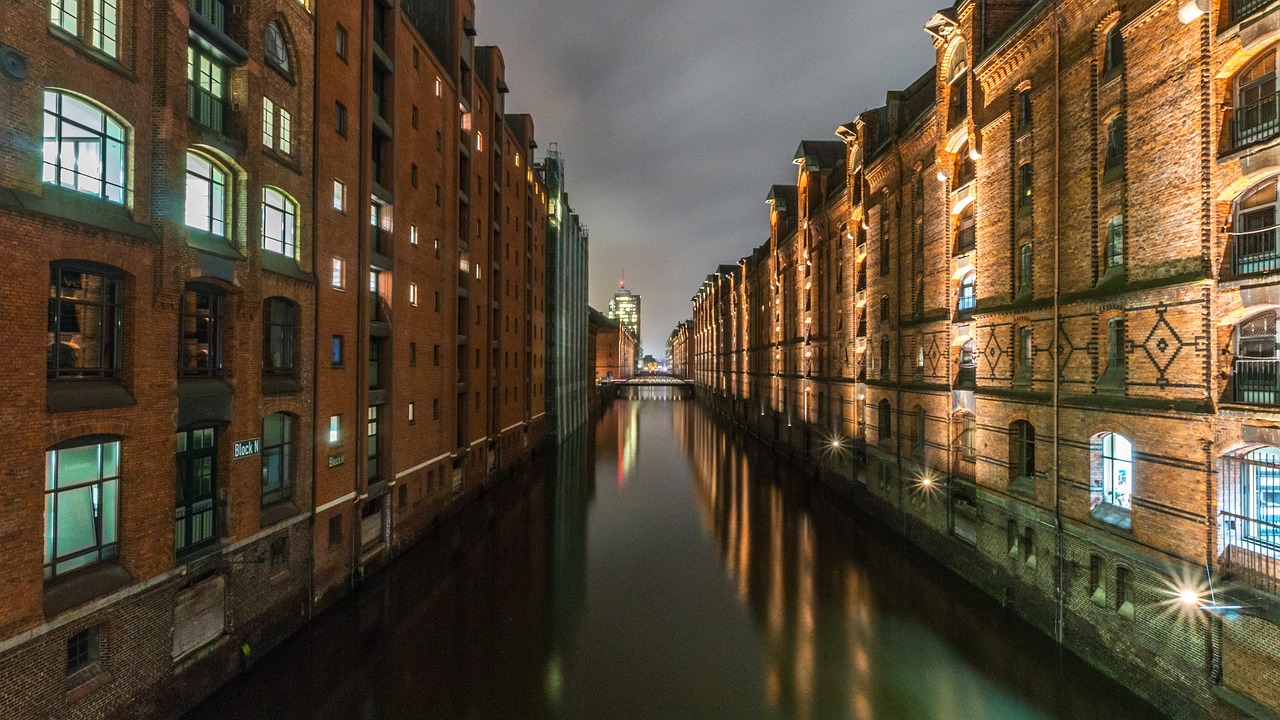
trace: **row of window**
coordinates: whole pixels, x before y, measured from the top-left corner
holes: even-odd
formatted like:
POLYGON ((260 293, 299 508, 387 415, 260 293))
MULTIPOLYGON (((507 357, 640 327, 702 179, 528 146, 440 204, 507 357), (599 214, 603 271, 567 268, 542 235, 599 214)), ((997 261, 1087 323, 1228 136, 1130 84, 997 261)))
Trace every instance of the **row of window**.
MULTIPOLYGON (((90 263, 66 262, 51 264, 48 309, 47 377, 51 379, 80 378, 118 379, 123 368, 124 275, 115 269, 90 263)), ((191 283, 181 295, 179 311, 179 373, 185 376, 223 374, 224 318, 223 295, 214 287, 191 283)), ((290 376, 295 374, 299 316, 298 305, 287 298, 273 297, 263 301, 263 375, 290 376)))
MULTIPOLYGON (((119 519, 123 473, 122 440, 95 436, 66 442, 46 451, 44 576, 46 581, 119 555, 119 519)), ((182 430, 176 434, 176 458, 174 528, 175 551, 181 553, 203 546, 216 539, 219 529, 217 487, 218 429, 211 427, 182 430)), ((262 419, 260 500, 263 508, 291 500, 295 483, 294 416, 278 412, 262 419)))

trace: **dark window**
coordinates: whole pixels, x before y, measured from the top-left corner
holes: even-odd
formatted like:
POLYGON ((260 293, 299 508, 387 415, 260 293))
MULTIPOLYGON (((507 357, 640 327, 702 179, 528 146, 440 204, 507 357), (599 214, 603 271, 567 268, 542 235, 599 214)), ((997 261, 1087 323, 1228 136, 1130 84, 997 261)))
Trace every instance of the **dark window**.
POLYGON ((411 164, 411 183, 412 187, 417 188, 418 186, 418 166, 415 164, 411 164))
POLYGON ((226 113, 227 84, 228 86, 227 70, 217 55, 191 44, 188 49, 187 77, 188 107, 189 117, 197 123, 220 134, 223 130, 226 113))
POLYGON ((958 152, 956 158, 956 175, 954 187, 959 188, 966 186, 974 180, 976 176, 976 165, 968 143, 965 143, 958 152))
POLYGON ((880 276, 887 276, 890 272, 892 252, 889 235, 888 203, 886 199, 881 205, 880 213, 879 234, 879 247, 880 251, 879 266, 880 276))
POLYGON ((414 129, 418 128, 419 124, 419 110, 417 105, 412 105, 411 110, 411 124, 414 129))
POLYGON ((223 298, 214 291, 198 286, 188 286, 182 295, 179 320, 180 334, 180 373, 185 376, 217 376, 222 374, 222 344, 223 298))
POLYGON ((262 476, 261 505, 266 506, 278 502, 291 499, 294 485, 294 469, 292 447, 293 436, 292 431, 293 419, 291 415, 280 413, 274 413, 264 418, 262 432, 262 476))
POLYGON ((367 369, 369 388, 374 389, 381 388, 383 384, 381 358, 383 349, 382 342, 379 338, 375 338, 371 337, 369 343, 367 369))
POLYGON ((418 69, 420 64, 420 56, 419 49, 415 46, 412 50, 412 65, 414 69, 418 69))
POLYGON ((1118 567, 1116 571, 1116 609, 1122 609, 1127 605, 1132 607, 1133 601, 1133 592, 1131 578, 1131 571, 1125 567, 1118 567))
POLYGON ((1124 220, 1121 214, 1108 219, 1105 252, 1105 267, 1109 269, 1122 266, 1124 262, 1124 220))
POLYGON ((956 224, 956 252, 961 254, 972 251, 976 248, 975 203, 969 202, 959 213, 956 224))
POLYGON ((976 461, 976 419, 974 415, 967 413, 962 418, 958 446, 959 444, 962 459, 969 462, 976 461))
POLYGON ((1018 99, 1019 109, 1019 132, 1026 132, 1031 129, 1033 121, 1031 94, 1031 90, 1024 90, 1019 93, 1018 99))
POLYGON ((440 346, 437 344, 433 346, 433 366, 439 366, 440 362, 440 346))
POLYGON ((1033 197, 1033 172, 1031 164, 1027 163, 1022 165, 1019 170, 1019 193, 1018 200, 1020 209, 1028 209, 1032 207, 1033 197))
POLYGON ((1026 421, 1016 421, 1013 426, 1013 437, 1016 445, 1015 458, 1015 476, 1032 477, 1035 472, 1035 450, 1036 436, 1034 427, 1026 421))
POLYGON ((1125 161, 1126 149, 1125 127, 1126 128, 1125 116, 1121 114, 1116 116, 1109 121, 1107 128, 1107 142, 1105 162, 1105 169, 1110 170, 1122 167, 1125 161))
POLYGON ((89 440, 90 444, 74 445, 46 451, 45 530, 44 574, 46 580, 118 555, 117 533, 121 443, 117 440, 101 441, 89 440))
POLYGON ((297 305, 283 298, 274 297, 264 300, 263 374, 267 375, 282 376, 295 374, 295 349, 298 319, 297 305))
POLYGON ((890 316, 890 302, 888 297, 882 297, 880 301, 880 321, 888 321, 890 316))
POLYGON ((335 130, 341 137, 347 137, 347 108, 340 102, 335 102, 335 130))
POLYGON ((333 366, 337 367, 343 365, 343 336, 339 335, 332 336, 331 357, 333 366))
POLYGON ((1125 338, 1125 320, 1118 317, 1108 320, 1108 369, 1117 368, 1123 368, 1125 363, 1125 354, 1124 350, 1125 338))
POLYGON ((55 264, 51 266, 48 308, 47 378, 116 378, 121 369, 122 280, 115 275, 83 271, 70 266, 55 264))
POLYGON ((416 342, 409 342, 409 362, 410 366, 416 366, 417 360, 417 351, 416 342))
POLYGON ((888 400, 884 399, 879 402, 878 407, 878 419, 879 439, 882 441, 889 441, 892 437, 892 413, 890 404, 888 400))
POLYGON ((880 376, 882 380, 886 380, 890 379, 890 347, 887 339, 880 340, 880 376))
POLYGON ((1033 331, 1030 326, 1019 328, 1019 333, 1017 353, 1018 371, 1021 373, 1030 374, 1032 370, 1032 362, 1034 350, 1033 343, 1033 331))
POLYGON ((1101 587, 1102 579, 1103 560, 1101 556, 1096 554, 1091 554, 1090 559, 1089 581, 1088 590, 1091 596, 1096 595, 1101 587))
POLYGON ((432 413, 433 419, 439 419, 439 399, 433 399, 432 404, 432 413))
POLYGON ((1020 251, 1018 287, 1020 294, 1025 293, 1030 293, 1033 286, 1033 268, 1034 258, 1033 247, 1030 242, 1021 246, 1020 251))
POLYGON ((177 432, 177 457, 178 473, 176 487, 175 532, 175 546, 179 553, 202 546, 214 540, 216 533, 215 501, 216 491, 216 430, 211 427, 177 432))
POLYGON ((336 516, 329 519, 328 534, 328 543, 330 547, 337 545, 342 541, 342 516, 336 516))
POLYGON ((271 21, 266 27, 264 40, 265 44, 265 56, 268 62, 288 74, 290 66, 287 47, 284 35, 276 21, 271 21))
POLYGON ((1123 40, 1118 23, 1108 31, 1105 39, 1104 62, 1104 74, 1110 74, 1123 66, 1125 62, 1123 40))
POLYGON ((88 628, 70 635, 66 642, 66 675, 72 675, 91 666, 99 659, 99 641, 97 628, 88 628))
POLYGON ((348 37, 347 30, 339 23, 336 27, 335 49, 336 53, 341 59, 346 60, 348 52, 348 37))

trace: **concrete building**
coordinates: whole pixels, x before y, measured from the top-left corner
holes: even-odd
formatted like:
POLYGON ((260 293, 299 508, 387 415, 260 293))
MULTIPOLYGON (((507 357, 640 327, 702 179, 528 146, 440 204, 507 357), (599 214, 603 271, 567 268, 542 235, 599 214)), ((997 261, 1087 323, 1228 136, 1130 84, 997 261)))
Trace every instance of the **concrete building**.
POLYGON ((533 165, 533 121, 505 111, 504 59, 495 48, 474 47, 474 8, 468 1, 313 4, 289 0, 238 4, 211 0, 158 7, 143 3, 27 3, 5 10, 17 29, 0 49, 6 132, 0 142, 0 235, 31 239, 0 248, 13 277, 0 301, 4 314, 0 414, 16 432, 0 455, 9 480, 1 487, 0 566, 8 579, 0 619, 0 717, 174 717, 265 652, 496 474, 522 461, 545 435, 546 187, 533 165))
POLYGON ((588 313, 588 230, 570 206, 566 187, 564 158, 557 150, 551 150, 541 164, 548 196, 548 213, 546 235, 546 278, 548 310, 546 343, 549 431, 552 437, 564 438, 585 426, 588 418, 587 401, 587 382, 591 375, 586 356, 588 313))
POLYGON ((824 478, 1050 634, 1177 717, 1267 717, 1279 711, 1280 629, 1273 618, 1280 605, 1280 526, 1271 491, 1280 463, 1275 314, 1280 251, 1274 209, 1280 138, 1274 112, 1277 2, 981 3, 963 0, 926 23, 937 61, 917 82, 838 129, 843 154, 824 142, 800 145, 797 182, 770 192, 770 242, 709 276, 694 299, 693 366, 702 397, 765 439, 821 470, 824 478))

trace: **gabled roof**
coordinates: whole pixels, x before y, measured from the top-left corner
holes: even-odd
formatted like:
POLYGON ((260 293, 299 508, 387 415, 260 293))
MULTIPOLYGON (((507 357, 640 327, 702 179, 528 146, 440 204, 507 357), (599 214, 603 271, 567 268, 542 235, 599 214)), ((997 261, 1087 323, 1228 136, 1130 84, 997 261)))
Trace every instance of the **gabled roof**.
POLYGON ((767 198, 766 202, 773 205, 775 209, 784 212, 793 211, 797 205, 798 193, 798 188, 793 185, 773 185, 767 198))
POLYGON ((835 140, 807 140, 801 142, 792 161, 806 170, 831 170, 843 165, 845 158, 845 144, 835 140))

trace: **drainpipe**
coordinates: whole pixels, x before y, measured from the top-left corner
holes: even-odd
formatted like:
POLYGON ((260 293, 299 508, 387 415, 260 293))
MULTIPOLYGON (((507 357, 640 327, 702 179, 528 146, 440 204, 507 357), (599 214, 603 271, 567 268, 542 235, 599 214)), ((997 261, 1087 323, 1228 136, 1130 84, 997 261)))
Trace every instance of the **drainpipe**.
MULTIPOLYGON (((317 520, 315 510, 317 506, 317 490, 319 466, 317 459, 318 448, 313 445, 311 454, 310 523, 312 538, 312 551, 308 552, 307 605, 307 622, 314 618, 315 604, 315 565, 314 538, 317 531, 317 520)), ((317 281, 313 298, 312 411, 312 436, 315 443, 321 426, 320 415, 317 411, 319 404, 319 376, 320 368, 319 355, 321 346, 320 337, 320 300, 323 283, 317 281)), ((318 215, 320 188, 314 180, 311 205, 312 259, 313 271, 319 272, 318 256, 316 252, 318 233, 315 226, 315 219, 318 215)), ((319 50, 312 48, 312 73, 313 84, 319 76, 319 50)), ((319 143, 318 133, 312 132, 312 167, 314 175, 319 143)), ((316 85, 312 84, 313 108, 312 119, 319 118, 319 94, 313 91, 316 85)), ((315 12, 311 14, 312 39, 316 37, 318 29, 315 12)))
MULTIPOLYGON (((368 290, 369 259, 366 248, 369 223, 359 221, 368 216, 361 212, 364 200, 370 196, 368 165, 369 161, 369 147, 366 133, 361 138, 359 153, 360 174, 356 187, 359 194, 351 206, 357 208, 357 279, 359 291, 357 295, 357 323, 354 407, 351 437, 358 438, 361 425, 361 398, 367 387, 367 359, 369 335, 370 300, 368 290)), ((371 125, 369 87, 370 62, 372 38, 370 3, 365 3, 361 13, 361 37, 363 44, 361 49, 359 94, 360 102, 360 127, 362 134, 371 125)), ((361 535, 359 516, 354 510, 361 502, 361 468, 364 464, 357 461, 353 468, 353 490, 355 494, 351 530, 351 573, 349 582, 353 584, 360 565, 361 535)))
POLYGON ((1061 40, 1062 24, 1058 0, 1054 0, 1052 7, 1055 69, 1054 92, 1054 159, 1053 190, 1054 222, 1053 227, 1054 307, 1053 370, 1053 459, 1052 463, 1054 516, 1056 539, 1055 580, 1055 638, 1059 643, 1063 643, 1065 632, 1064 597, 1064 530, 1061 508, 1060 445, 1060 348, 1061 321, 1060 252, 1061 227, 1060 212, 1061 116, 1061 40))

